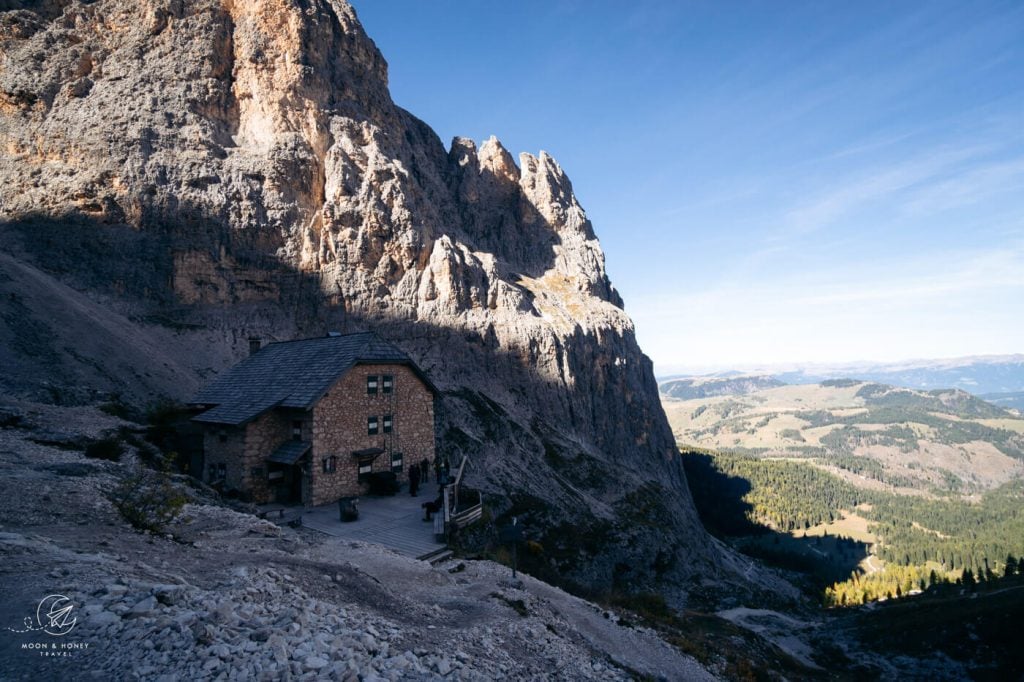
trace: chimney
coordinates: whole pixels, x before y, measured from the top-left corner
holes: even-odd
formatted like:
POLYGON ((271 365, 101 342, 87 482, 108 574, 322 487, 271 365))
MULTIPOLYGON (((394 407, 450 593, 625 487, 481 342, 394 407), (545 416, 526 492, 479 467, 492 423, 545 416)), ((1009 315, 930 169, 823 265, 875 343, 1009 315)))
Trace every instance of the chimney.
POLYGON ((261 339, 258 337, 249 337, 249 349, 250 355, 254 354, 260 350, 261 346, 261 339))

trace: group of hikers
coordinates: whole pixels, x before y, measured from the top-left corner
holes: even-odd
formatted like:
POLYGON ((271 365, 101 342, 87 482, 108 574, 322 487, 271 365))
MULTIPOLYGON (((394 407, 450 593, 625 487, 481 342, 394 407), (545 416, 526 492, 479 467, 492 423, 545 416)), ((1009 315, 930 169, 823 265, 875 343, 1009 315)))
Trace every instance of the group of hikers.
MULTIPOLYGON (((417 496, 419 488, 421 483, 428 483, 430 479, 430 464, 428 460, 424 458, 417 464, 412 466, 409 471, 409 491, 411 496, 417 496)), ((450 482, 450 464, 447 457, 435 459, 433 465, 435 481, 442 487, 450 482)))
MULTIPOLYGON (((435 458, 433 463, 434 477, 439 486, 439 493, 435 500, 426 502, 422 506, 425 512, 425 521, 432 521, 432 514, 439 512, 443 505, 443 487, 451 482, 450 464, 447 457, 435 458)), ((420 484, 430 482, 430 464, 427 459, 423 459, 417 464, 412 466, 409 471, 409 491, 411 496, 417 496, 420 484)))

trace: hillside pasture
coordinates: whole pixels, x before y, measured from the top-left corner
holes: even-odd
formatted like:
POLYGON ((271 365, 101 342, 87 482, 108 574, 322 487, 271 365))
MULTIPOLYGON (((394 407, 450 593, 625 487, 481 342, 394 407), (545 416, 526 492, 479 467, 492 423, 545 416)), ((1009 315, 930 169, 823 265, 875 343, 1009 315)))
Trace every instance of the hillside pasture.
POLYGON ((833 522, 815 525, 807 529, 798 529, 793 531, 794 537, 834 536, 847 537, 869 545, 876 543, 878 539, 869 529, 870 522, 864 517, 859 515, 855 512, 841 510, 841 517, 833 522))

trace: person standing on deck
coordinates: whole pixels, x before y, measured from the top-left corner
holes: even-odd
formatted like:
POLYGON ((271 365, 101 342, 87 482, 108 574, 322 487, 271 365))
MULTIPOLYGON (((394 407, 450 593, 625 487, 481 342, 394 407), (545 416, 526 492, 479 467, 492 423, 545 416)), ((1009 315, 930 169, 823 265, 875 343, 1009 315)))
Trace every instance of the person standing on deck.
POLYGON ((418 489, 420 481, 420 466, 411 466, 409 472, 409 484, 410 496, 417 496, 418 489))
POLYGON ((422 483, 429 483, 429 471, 430 469, 428 461, 425 457, 419 464, 421 470, 420 473, 420 478, 422 483))

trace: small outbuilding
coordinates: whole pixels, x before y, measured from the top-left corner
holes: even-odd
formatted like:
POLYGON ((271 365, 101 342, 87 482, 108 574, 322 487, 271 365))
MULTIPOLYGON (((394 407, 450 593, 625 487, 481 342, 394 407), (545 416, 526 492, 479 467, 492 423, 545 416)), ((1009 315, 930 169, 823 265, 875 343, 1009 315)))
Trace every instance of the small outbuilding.
POLYGON ((268 344, 214 380, 191 399, 192 406, 203 411, 192 419, 203 427, 205 481, 235 491, 258 503, 301 503, 314 506, 366 493, 372 477, 393 474, 399 483, 408 481, 408 468, 425 460, 432 465, 435 456, 434 407, 436 389, 407 355, 372 332, 364 332, 268 344))

